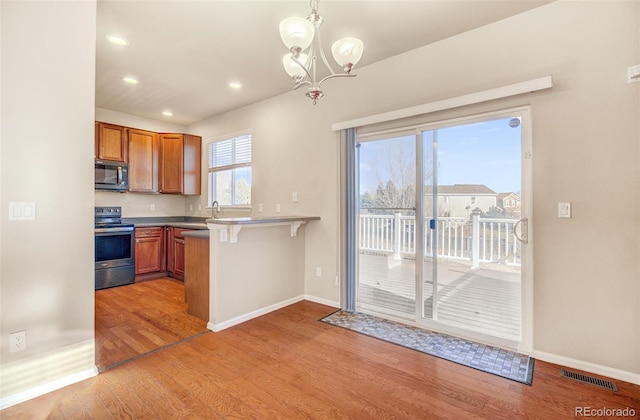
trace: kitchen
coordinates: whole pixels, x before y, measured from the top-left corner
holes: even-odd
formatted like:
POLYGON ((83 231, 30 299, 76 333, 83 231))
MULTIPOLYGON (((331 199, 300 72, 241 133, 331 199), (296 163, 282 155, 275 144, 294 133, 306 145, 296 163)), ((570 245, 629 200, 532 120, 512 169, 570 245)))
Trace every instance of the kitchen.
MULTIPOLYGON (((278 208, 273 216, 262 213, 264 205, 258 204, 258 218, 248 217, 250 208, 246 205, 239 207, 245 212, 229 212, 228 207, 208 206, 205 217, 187 216, 182 203, 173 214, 158 215, 155 208, 161 200, 183 201, 190 196, 206 195, 206 177, 202 175, 209 160, 203 155, 201 137, 181 133, 163 134, 101 121, 96 121, 95 201, 96 237, 96 298, 102 300, 101 309, 108 309, 109 288, 122 286, 121 294, 142 282, 163 279, 156 286, 167 284, 167 277, 183 282, 186 312, 208 322, 207 328, 216 331, 303 299, 304 289, 300 281, 304 276, 304 225, 320 217, 294 217, 281 214, 278 208), (131 201, 147 201, 149 207, 139 215, 129 210, 131 201), (213 233, 211 244, 211 263, 209 267, 209 228, 213 233), (280 226, 289 227, 282 238, 277 238, 280 226), (254 262, 250 266, 239 261, 229 263, 238 257, 254 262), (246 290, 260 290, 259 296, 249 297, 246 290), (198 254, 202 257, 189 263, 190 255, 198 254), (237 236, 243 230, 240 242, 237 236), (242 217, 227 217, 234 214, 242 217)), ((101 347, 130 347, 111 332, 102 333, 97 327, 96 337, 111 336, 110 342, 97 341, 97 366, 102 369, 119 361, 101 347)), ((247 160, 251 160, 251 135, 244 138, 247 160)), ((101 311, 96 311, 96 326, 103 326, 101 311)), ((134 310, 131 315, 137 320, 149 316, 134 310)), ((292 199, 293 204, 298 202, 297 191, 292 199)), ((111 325, 112 330, 121 326, 111 325)), ((145 124, 141 118, 137 123, 145 124)))

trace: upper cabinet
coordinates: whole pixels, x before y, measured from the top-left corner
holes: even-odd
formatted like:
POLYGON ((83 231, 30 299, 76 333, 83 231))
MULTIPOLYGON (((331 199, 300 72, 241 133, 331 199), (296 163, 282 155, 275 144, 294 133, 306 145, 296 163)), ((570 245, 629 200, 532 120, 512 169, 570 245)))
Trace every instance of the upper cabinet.
POLYGON ((155 193, 159 192, 158 185, 159 161, 159 137, 157 133, 130 128, 128 131, 129 153, 129 191, 136 192, 155 193))
POLYGON ((95 122, 95 151, 97 160, 106 160, 124 162, 128 162, 128 148, 127 129, 121 126, 99 122, 95 122))
POLYGON ((184 134, 160 134, 160 155, 159 192, 164 193, 192 195, 201 195, 201 137, 184 134))
POLYGON ((163 134, 100 122, 95 122, 95 160, 104 160, 128 162, 129 172, 129 192, 201 195, 201 163, 202 137, 185 134, 163 134))

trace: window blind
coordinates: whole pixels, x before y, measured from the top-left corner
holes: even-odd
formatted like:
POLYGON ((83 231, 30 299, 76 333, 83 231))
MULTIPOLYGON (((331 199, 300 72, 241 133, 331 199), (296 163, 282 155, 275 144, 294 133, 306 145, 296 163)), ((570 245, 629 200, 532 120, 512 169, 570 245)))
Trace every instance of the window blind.
POLYGON ((241 167, 250 166, 252 157, 251 134, 223 141, 208 143, 208 162, 209 172, 225 170, 241 167))

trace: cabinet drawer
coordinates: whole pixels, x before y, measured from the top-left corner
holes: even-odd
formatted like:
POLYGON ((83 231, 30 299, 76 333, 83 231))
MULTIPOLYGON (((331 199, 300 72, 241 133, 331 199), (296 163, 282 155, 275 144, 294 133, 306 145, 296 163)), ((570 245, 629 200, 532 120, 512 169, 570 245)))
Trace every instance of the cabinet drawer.
POLYGON ((163 234, 164 228, 162 227, 144 227, 142 228, 136 228, 135 231, 135 238, 148 237, 161 237, 163 234))

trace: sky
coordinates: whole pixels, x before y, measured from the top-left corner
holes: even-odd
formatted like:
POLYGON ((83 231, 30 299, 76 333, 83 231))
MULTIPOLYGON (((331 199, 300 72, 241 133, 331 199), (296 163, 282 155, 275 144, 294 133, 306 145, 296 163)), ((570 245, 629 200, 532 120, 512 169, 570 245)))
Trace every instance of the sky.
MULTIPOLYGON (((467 184, 484 184, 497 193, 506 192, 519 192, 521 188, 521 127, 518 120, 514 120, 510 127, 513 117, 509 117, 486 121, 437 129, 438 185, 467 184)), ((413 135, 361 143, 360 152, 360 183, 361 193, 375 190, 379 180, 387 181, 391 176, 391 166, 396 168, 403 165, 398 162, 404 157, 405 165, 415 158, 415 144, 413 135)), ((423 133, 425 144, 425 161, 428 166, 432 165, 431 153, 433 138, 433 131, 423 133)))

